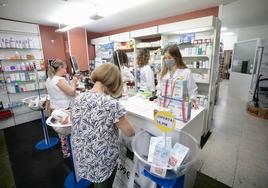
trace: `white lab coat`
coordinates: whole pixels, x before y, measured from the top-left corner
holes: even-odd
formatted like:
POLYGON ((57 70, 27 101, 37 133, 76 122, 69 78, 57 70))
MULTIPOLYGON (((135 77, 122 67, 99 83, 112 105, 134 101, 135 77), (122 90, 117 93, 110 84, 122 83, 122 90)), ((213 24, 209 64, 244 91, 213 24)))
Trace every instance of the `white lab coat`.
POLYGON ((196 96, 198 87, 197 86, 194 80, 190 69, 184 68, 186 69, 177 69, 172 76, 171 76, 169 72, 162 78, 165 79, 169 79, 167 78, 178 79, 178 78, 181 79, 187 80, 187 84, 188 94, 190 98, 190 99, 194 100, 192 99, 196 100, 196 96))
POLYGON ((154 73, 150 66, 148 65, 146 65, 140 68, 140 89, 142 90, 155 91, 156 88, 155 87, 154 73))

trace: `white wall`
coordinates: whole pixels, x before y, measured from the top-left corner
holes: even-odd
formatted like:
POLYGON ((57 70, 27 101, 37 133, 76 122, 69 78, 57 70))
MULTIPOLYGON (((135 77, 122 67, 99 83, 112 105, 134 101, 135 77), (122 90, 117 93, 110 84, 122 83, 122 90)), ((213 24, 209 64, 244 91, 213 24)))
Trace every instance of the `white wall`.
POLYGON ((232 28, 232 29, 225 32, 232 32, 235 34, 233 35, 229 35, 225 36, 221 35, 221 37, 220 41, 223 42, 224 46, 224 50, 233 50, 234 43, 241 41, 243 41, 257 38, 268 39, 268 25, 260 25, 258 26, 247 27, 239 28, 232 28))
POLYGON ((258 26, 242 28, 238 28, 237 33, 237 41, 242 41, 257 38, 268 39, 268 25, 260 25, 258 26))
POLYGON ((237 38, 236 34, 234 35, 221 36, 220 42, 221 41, 224 45, 224 50, 233 50, 234 46, 235 45, 233 44, 237 42, 237 38))

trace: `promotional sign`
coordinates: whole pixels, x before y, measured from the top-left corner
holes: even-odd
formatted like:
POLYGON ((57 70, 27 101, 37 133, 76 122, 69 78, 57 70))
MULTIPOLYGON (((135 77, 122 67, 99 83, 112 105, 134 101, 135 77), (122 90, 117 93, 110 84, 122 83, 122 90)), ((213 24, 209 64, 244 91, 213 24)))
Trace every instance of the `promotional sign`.
POLYGON ((156 113, 154 117, 154 121, 157 128, 159 129, 163 132, 170 132, 174 130, 176 123, 175 118, 174 120, 174 115, 169 112, 165 111, 160 111, 156 113))

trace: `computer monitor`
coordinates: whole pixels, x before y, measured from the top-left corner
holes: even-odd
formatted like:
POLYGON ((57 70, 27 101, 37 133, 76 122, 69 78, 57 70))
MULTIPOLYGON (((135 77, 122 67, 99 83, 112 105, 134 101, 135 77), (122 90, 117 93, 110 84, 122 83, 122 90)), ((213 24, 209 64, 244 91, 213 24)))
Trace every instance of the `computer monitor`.
POLYGON ((80 72, 79 67, 77 63, 76 57, 72 56, 70 58, 73 71, 74 75, 75 74, 80 72))
POLYGON ((51 66, 51 64, 54 59, 48 59, 48 65, 51 66))

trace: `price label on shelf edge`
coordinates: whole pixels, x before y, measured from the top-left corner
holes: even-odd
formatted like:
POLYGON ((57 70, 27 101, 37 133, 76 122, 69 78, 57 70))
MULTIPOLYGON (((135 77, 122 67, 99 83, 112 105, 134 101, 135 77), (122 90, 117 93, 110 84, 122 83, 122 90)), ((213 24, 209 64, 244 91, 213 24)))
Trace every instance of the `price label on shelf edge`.
POLYGON ((159 131, 166 132, 170 132, 174 130, 175 128, 176 122, 174 118, 174 115, 172 113, 165 111, 159 111, 155 114, 154 119, 154 121, 157 128, 161 130, 159 131))

